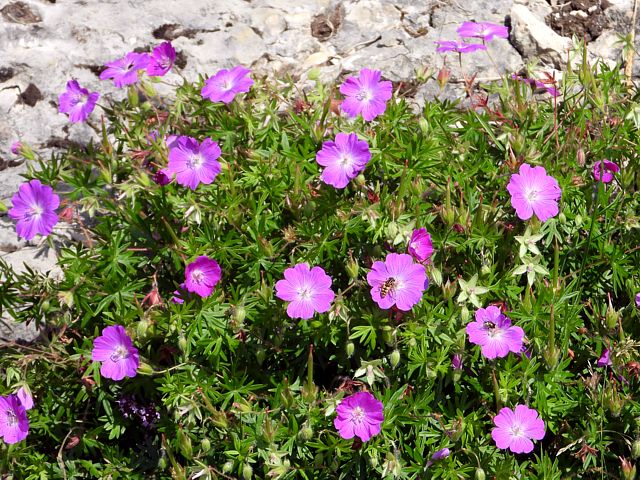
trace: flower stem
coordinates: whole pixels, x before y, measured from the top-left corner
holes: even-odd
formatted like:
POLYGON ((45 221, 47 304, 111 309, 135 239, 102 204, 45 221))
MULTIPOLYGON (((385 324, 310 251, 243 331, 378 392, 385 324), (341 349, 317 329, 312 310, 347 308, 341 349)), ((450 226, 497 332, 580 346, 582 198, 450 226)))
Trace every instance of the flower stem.
POLYGON ((491 375, 492 377, 493 389, 496 411, 499 411, 502 407, 502 406, 499 393, 499 387, 495 371, 495 366, 492 366, 491 375))

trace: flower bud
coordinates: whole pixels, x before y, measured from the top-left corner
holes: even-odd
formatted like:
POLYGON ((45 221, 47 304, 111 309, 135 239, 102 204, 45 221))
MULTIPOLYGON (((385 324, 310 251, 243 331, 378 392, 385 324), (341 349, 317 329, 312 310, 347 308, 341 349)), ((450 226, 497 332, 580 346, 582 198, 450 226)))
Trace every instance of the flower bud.
POLYGON ((632 444, 631 448, 631 452, 632 458, 637 460, 640 456, 640 439, 636 439, 632 444))
POLYGON ((401 359, 401 357, 400 353, 396 348, 389 356, 389 361, 392 367, 392 368, 396 368, 399 363, 401 359))
POLYGON ((355 348, 355 346, 353 342, 349 341, 346 345, 346 353, 348 357, 351 357, 353 355, 355 348))
POLYGON ((451 282, 448 278, 447 280, 442 286, 442 290, 444 299, 447 300, 451 298, 455 295, 457 288, 457 281, 451 282))
POLYGON ((422 133, 422 134, 426 136, 429 132, 429 125, 427 120, 423 117, 421 117, 418 122, 419 127, 422 133))
POLYGON ((223 464, 222 468, 222 472, 226 474, 228 474, 232 472, 234 467, 234 462, 231 460, 229 460, 223 464))
POLYGON ((451 73, 451 71, 445 67, 442 67, 439 71, 437 77, 437 82, 441 90, 444 89, 450 77, 451 73))
POLYGON ((154 370, 151 365, 145 362, 140 362, 140 365, 138 366, 137 373, 141 375, 143 375, 150 376, 154 374, 154 370))
POLYGON ((136 86, 132 85, 128 90, 127 96, 128 96, 129 103, 131 107, 137 107, 139 103, 139 97, 138 92, 136 86))
POLYGON ((180 335, 178 339, 178 346, 181 352, 185 353, 187 349, 187 339, 183 336, 185 335, 180 335))
POLYGON ((348 261, 347 260, 346 270, 350 280, 356 280, 358 277, 359 270, 359 266, 357 261, 351 257, 350 257, 348 261))
POLYGON ((630 462, 630 461, 623 457, 619 457, 621 464, 621 468, 623 475, 624 480, 634 480, 636 475, 636 469, 635 465, 630 462))
POLYGON ((387 325, 383 327, 382 328, 382 337, 385 343, 389 346, 390 346, 394 345, 395 341, 394 340, 393 328, 387 325))
POLYGON ((560 352, 558 348, 553 344, 549 344, 543 353, 543 356, 548 369, 553 369, 557 364, 560 356, 560 352))
POLYGON ((566 224, 567 220, 566 215, 563 213, 565 212, 560 212, 558 216, 558 220, 560 224, 566 224))
POLYGON ((184 432, 182 428, 179 428, 177 433, 178 441, 180 448, 181 452, 185 458, 190 459, 192 458, 193 451, 192 448, 192 443, 190 437, 186 434, 184 432))
POLYGON ((204 438, 201 442, 201 449, 202 453, 206 453, 210 450, 211 446, 210 440, 208 438, 204 438))
POLYGON ((309 440, 313 437, 313 430, 310 426, 306 425, 304 425, 298 433, 298 437, 303 441, 305 442, 309 440))
POLYGON ((366 178, 361 172, 360 174, 356 176, 355 181, 356 185, 357 185, 360 187, 364 187, 366 184, 366 178))
POLYGON ((483 264, 481 268, 480 272, 482 276, 486 276, 490 274, 491 272, 491 267, 487 264, 483 264))
POLYGON ((463 322, 467 322, 470 316, 470 313, 465 304, 464 306, 462 306, 460 315, 463 322))
POLYGON ((136 327, 136 334, 137 338, 143 338, 146 336, 149 326, 150 322, 145 319, 141 319, 138 323, 136 327))
POLYGON ((256 356, 256 360, 259 366, 262 366, 266 357, 266 351, 263 347, 259 347, 256 351, 255 356, 256 356))
POLYGON ((232 319, 235 322, 236 326, 243 324, 244 319, 246 318, 246 311, 243 305, 238 305, 234 307, 233 306, 232 319))
POLYGON ((613 417, 618 417, 621 412, 625 402, 623 397, 621 397, 619 393, 615 387, 611 386, 604 394, 604 402, 605 406, 609 409, 613 417))
POLYGON ((478 467, 475 472, 475 480, 484 480, 486 479, 486 475, 484 470, 480 467, 478 467))
POLYGON ((608 329, 612 330, 616 328, 621 317, 620 312, 616 310, 613 306, 609 300, 609 304, 605 316, 605 324, 608 329))
POLYGON ((253 469, 250 464, 246 463, 243 467, 242 472, 242 476, 243 480, 251 480, 253 475, 253 469))

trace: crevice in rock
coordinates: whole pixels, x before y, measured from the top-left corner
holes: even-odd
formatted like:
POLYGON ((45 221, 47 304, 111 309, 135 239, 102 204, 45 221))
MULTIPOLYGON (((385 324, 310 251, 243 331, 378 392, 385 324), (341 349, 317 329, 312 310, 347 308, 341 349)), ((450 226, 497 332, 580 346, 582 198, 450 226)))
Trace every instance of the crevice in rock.
POLYGON ((153 30, 152 34, 154 38, 163 40, 172 41, 180 37, 184 37, 192 40, 198 33, 208 33, 220 31, 220 28, 208 29, 203 29, 189 28, 179 24, 164 24, 153 30))
POLYGON ((310 26, 312 36, 322 42, 326 41, 337 32, 341 25, 344 17, 344 8, 340 2, 333 10, 328 13, 322 13, 317 15, 313 18, 310 26))
POLYGON ((44 97, 39 89, 31 82, 24 91, 20 93, 19 97, 19 101, 33 108, 37 103, 39 101, 44 99, 44 97))

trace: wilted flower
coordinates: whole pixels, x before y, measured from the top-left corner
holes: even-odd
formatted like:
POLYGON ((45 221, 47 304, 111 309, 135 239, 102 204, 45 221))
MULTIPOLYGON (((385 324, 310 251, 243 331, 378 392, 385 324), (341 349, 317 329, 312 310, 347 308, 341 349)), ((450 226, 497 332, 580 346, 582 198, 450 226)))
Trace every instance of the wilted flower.
POLYGON ((524 405, 516 405, 515 410, 506 407, 501 409, 499 413, 495 416, 493 420, 496 427, 492 430, 491 434, 498 448, 503 449, 508 449, 514 453, 530 453, 533 449, 533 444, 532 439, 537 440, 543 439, 545 434, 545 426, 544 421, 540 419, 537 411, 524 405))
POLYGON ((7 213, 12 219, 17 220, 16 227, 17 234, 29 241, 37 234, 45 236, 49 235, 58 221, 58 217, 54 210, 60 205, 59 197, 55 194, 50 186, 42 185, 39 180, 35 179, 21 185, 18 192, 12 196, 12 207, 7 213))
POLYGON ((473 37, 482 39, 484 41, 490 41, 495 37, 506 39, 508 38, 508 29, 506 26, 495 24, 488 22, 463 22, 457 30, 458 35, 462 37, 473 37))
POLYGON ((543 222, 552 217, 558 214, 558 200, 561 195, 561 190, 556 179, 546 174, 546 170, 540 166, 532 167, 527 164, 522 164, 519 170, 519 174, 513 174, 507 187, 507 189, 511 195, 511 202, 516 211, 517 216, 523 220, 529 219, 534 213, 543 222))
POLYGON ((322 148, 316 155, 316 160, 320 165, 325 167, 321 175, 322 181, 337 188, 343 188, 364 169, 371 158, 371 154, 367 142, 359 139, 356 133, 347 134, 345 133, 338 133, 334 141, 327 141, 323 143, 322 148))
POLYGON ((300 263, 284 271, 284 279, 278 281, 275 286, 276 290, 276 296, 282 300, 290 302, 286 310, 290 318, 296 318, 309 319, 313 317, 314 312, 323 313, 329 310, 335 296, 331 288, 332 280, 321 267, 316 266, 310 269, 308 263, 300 263))
POLYGON ((29 428, 29 424, 25 407, 21 402, 17 395, 11 394, 6 397, 0 396, 0 435, 6 444, 14 444, 26 438, 29 428))
POLYGON ((171 178, 172 174, 168 173, 166 169, 160 169, 154 174, 153 179, 155 183, 161 186, 165 186, 171 182, 171 178))
POLYGON ((422 263, 428 261, 433 252, 433 248, 430 234, 427 232, 426 228, 421 228, 413 231, 408 247, 408 251, 417 261, 422 263))
POLYGON ((597 362, 597 366, 602 367, 611 366, 612 362, 610 358, 610 350, 607 348, 605 348, 597 362))
POLYGON ((212 77, 206 80, 201 92, 202 98, 207 98, 214 102, 222 102, 226 104, 230 103, 234 98, 236 94, 249 91, 254 82, 251 78, 246 76, 250 73, 250 70, 241 66, 237 66, 230 70, 223 69, 218 72, 212 77))
POLYGON ((216 285, 221 278, 221 269, 219 265, 215 260, 205 256, 199 256, 196 260, 187 265, 185 272, 185 280, 184 285, 187 291, 195 293, 201 297, 205 298, 211 295, 216 285))
POLYGON ((125 377, 132 377, 136 376, 138 367, 140 363, 138 351, 133 345, 131 338, 127 334, 123 326, 119 325, 109 326, 104 328, 101 335, 94 340, 94 346, 92 352, 92 360, 102 362, 100 372, 102 376, 118 381, 125 377))
POLYGON ((449 449, 445 447, 437 451, 432 455, 430 460, 428 461, 426 465, 427 467, 432 466, 433 462, 441 460, 446 458, 451 454, 450 449, 449 449))
POLYGON ((85 122, 94 109, 97 102, 100 96, 98 92, 90 92, 85 88, 81 88, 79 84, 76 80, 71 80, 67 82, 66 91, 59 95, 59 112, 68 114, 70 122, 85 122))
POLYGON ((375 261, 371 270, 367 275, 367 280, 371 287, 371 296, 380 308, 387 309, 395 305, 399 310, 408 311, 421 300, 424 290, 429 286, 424 266, 414 262, 412 257, 407 254, 389 253, 384 261, 375 261))
POLYGON ((452 367, 455 370, 461 370, 463 366, 462 354, 454 354, 451 361, 452 367))
POLYGON ((384 407, 382 402, 378 400, 369 392, 358 392, 344 398, 336 408, 337 416, 334 420, 334 425, 343 439, 350 439, 357 435, 364 443, 381 431, 381 426, 384 419, 383 409, 384 407))
POLYGON ((614 178, 614 174, 620 171, 619 166, 615 163, 605 159, 600 161, 596 162, 593 168, 593 176, 596 181, 601 181, 604 183, 610 183, 614 178))
POLYGON ((146 54, 142 54, 133 52, 129 52, 124 57, 105 64, 106 68, 100 75, 100 80, 112 79, 115 86, 119 88, 135 83, 138 79, 138 71, 146 68, 150 57, 146 54))
POLYGON ((467 53, 471 53, 480 50, 485 50, 487 49, 486 45, 477 43, 468 43, 461 41, 453 41, 442 40, 434 42, 439 46, 435 50, 442 53, 447 52, 454 52, 460 54, 467 53))
POLYGON ((350 117, 355 117, 360 113, 365 121, 370 121, 379 115, 383 114, 386 109, 386 102, 392 97, 392 83, 389 81, 380 81, 381 72, 377 70, 370 70, 365 68, 360 71, 358 78, 354 77, 348 77, 340 87, 340 92, 346 97, 341 104, 340 108, 350 117))
POLYGON ((175 61, 176 55, 175 49, 170 42, 163 42, 163 43, 155 47, 153 51, 149 56, 149 58, 146 68, 148 76, 163 76, 171 70, 175 61))
POLYGON ((522 351, 524 335, 524 330, 520 327, 511 325, 511 320, 501 313, 500 309, 494 306, 490 306, 485 309, 481 308, 476 311, 474 321, 467 324, 466 329, 470 342, 481 346, 482 353, 487 359, 501 358, 506 356, 509 352, 518 353, 522 351))
POLYGON ((200 145, 196 139, 186 136, 181 136, 174 142, 171 145, 169 153, 169 163, 164 172, 172 178, 175 173, 177 183, 195 190, 200 183, 207 184, 211 184, 221 170, 221 165, 217 160, 221 154, 221 150, 217 143, 209 138, 206 138, 200 145))

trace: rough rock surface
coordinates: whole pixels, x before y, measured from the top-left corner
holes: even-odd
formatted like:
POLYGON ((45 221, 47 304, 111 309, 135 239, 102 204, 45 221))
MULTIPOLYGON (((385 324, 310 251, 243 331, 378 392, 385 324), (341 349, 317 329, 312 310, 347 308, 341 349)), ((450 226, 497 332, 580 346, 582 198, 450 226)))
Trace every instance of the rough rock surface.
MULTIPOLYGON (((85 124, 70 124, 65 116, 57 112, 57 95, 63 91, 67 80, 74 77, 83 86, 107 96, 121 97, 124 93, 97 78, 104 64, 135 48, 149 49, 164 40, 171 40, 178 52, 183 75, 190 80, 215 73, 218 69, 243 64, 257 73, 278 77, 290 75, 304 87, 309 69, 316 68, 324 82, 339 80, 363 67, 381 69, 385 77, 394 81, 414 80, 417 71, 435 76, 444 65, 451 70, 451 80, 443 91, 433 79, 414 90, 417 105, 432 97, 451 98, 461 95, 463 76, 475 74, 481 79, 488 79, 521 69, 532 57, 538 56, 550 67, 561 66, 570 40, 561 34, 587 32, 593 40, 589 51, 615 63, 621 50, 615 43, 618 34, 631 30, 633 0, 474 0, 466 3, 456 0, 239 0, 0 0, 0 199, 6 206, 20 183, 27 165, 10 152, 10 144, 19 139, 47 156, 50 148, 65 142, 86 143, 95 133, 85 124), (488 21, 512 26, 510 39, 490 42, 487 55, 484 51, 466 55, 460 68, 456 54, 436 54, 434 40, 456 38, 456 27, 464 20, 488 21), (558 15, 572 15, 577 19, 566 33, 558 15), (599 22, 581 22, 595 4, 599 22)), ((0 256, 18 267, 24 262, 49 271, 55 263, 54 255, 42 255, 42 248, 30 242, 18 241, 8 219, 0 215, 0 256)), ((173 72, 165 79, 178 82, 180 78, 173 72)), ((98 108, 92 118, 99 120, 98 108)))

